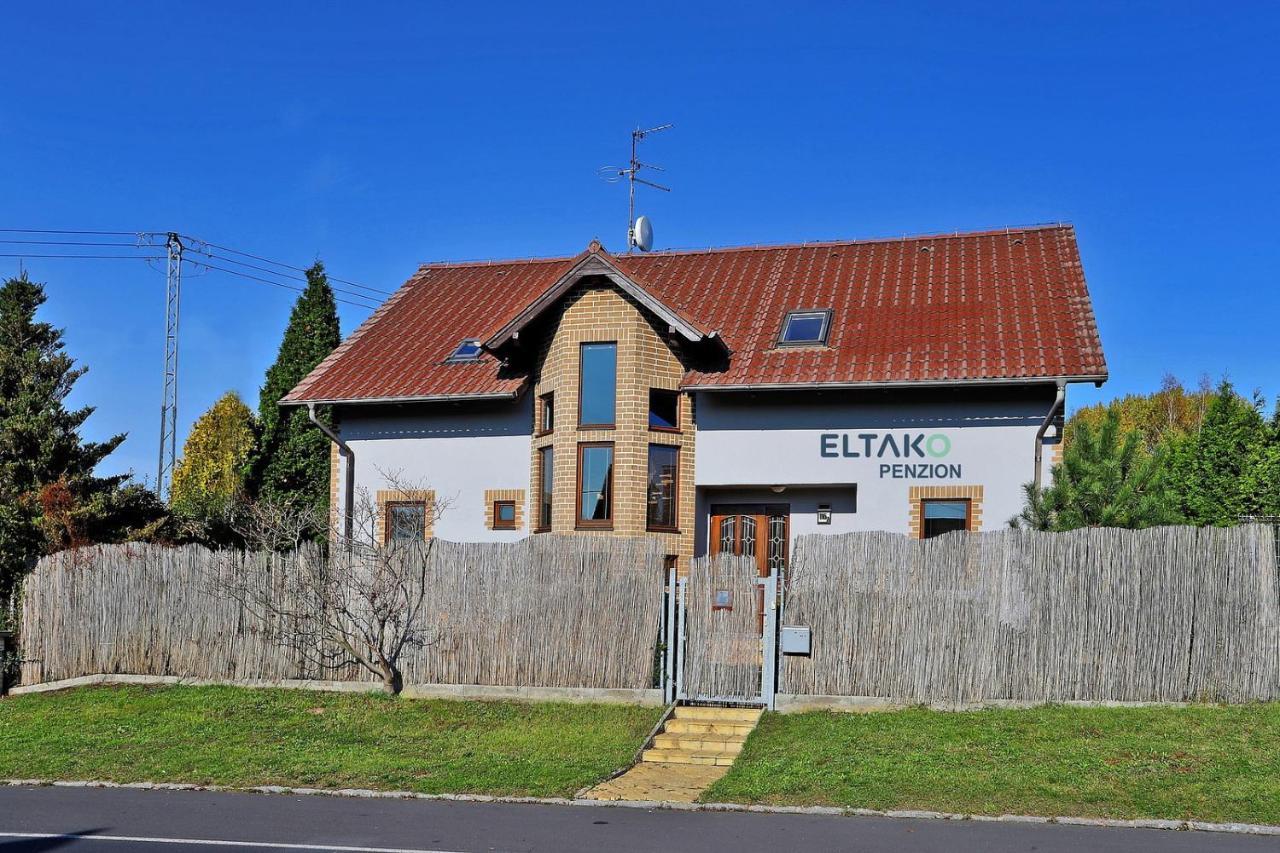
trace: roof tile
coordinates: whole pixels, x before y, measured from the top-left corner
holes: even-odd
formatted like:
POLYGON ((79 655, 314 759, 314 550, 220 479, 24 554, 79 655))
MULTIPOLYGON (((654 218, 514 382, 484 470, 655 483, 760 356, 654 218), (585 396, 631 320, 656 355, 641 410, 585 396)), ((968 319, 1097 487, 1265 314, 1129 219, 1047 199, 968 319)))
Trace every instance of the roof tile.
MULTIPOLYGON (((1069 224, 941 236, 609 256, 621 271, 697 327, 718 332, 732 353, 727 369, 716 372, 689 371, 685 387, 828 383, 890 383, 1106 376, 1106 367, 1073 230, 1069 224), (774 346, 787 311, 829 307, 834 311, 828 347, 790 350, 774 346)), ((462 338, 488 339, 567 273, 580 257, 424 266, 285 398, 286 402, 514 395, 523 388, 524 378, 504 370, 490 354, 470 363, 445 363, 462 338)))

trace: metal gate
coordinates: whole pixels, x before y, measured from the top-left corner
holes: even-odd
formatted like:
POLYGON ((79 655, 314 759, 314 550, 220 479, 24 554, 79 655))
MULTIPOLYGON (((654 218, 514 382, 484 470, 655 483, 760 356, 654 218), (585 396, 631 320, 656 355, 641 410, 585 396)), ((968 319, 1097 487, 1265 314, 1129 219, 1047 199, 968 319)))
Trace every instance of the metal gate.
POLYGON ((777 638, 777 572, 761 577, 754 558, 723 555, 693 560, 686 578, 677 578, 674 568, 669 572, 668 595, 665 644, 666 701, 774 706, 777 638))

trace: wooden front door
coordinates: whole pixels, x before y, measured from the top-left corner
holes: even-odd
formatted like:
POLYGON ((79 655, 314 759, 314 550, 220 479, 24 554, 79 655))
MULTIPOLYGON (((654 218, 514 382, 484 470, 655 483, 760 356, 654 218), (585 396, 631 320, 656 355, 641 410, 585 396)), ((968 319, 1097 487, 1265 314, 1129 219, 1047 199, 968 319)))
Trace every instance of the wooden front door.
POLYGON ((722 553, 754 558, 761 577, 766 577, 773 571, 781 572, 786 566, 789 537, 789 505, 712 505, 709 538, 709 552, 712 557, 722 553))

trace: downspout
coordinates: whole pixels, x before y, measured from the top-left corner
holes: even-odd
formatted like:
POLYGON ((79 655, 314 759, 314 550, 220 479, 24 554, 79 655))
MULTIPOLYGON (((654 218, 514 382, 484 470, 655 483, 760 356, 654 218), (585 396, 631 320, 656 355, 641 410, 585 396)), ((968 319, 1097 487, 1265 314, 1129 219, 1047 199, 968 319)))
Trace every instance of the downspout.
POLYGON ((340 454, 346 460, 343 505, 343 535, 346 542, 350 543, 353 533, 353 512, 355 489, 355 460, 353 451, 337 434, 317 418, 314 403, 306 403, 308 419, 323 432, 326 437, 337 446, 340 454))
POLYGON ((1035 438, 1034 469, 1034 485, 1037 490, 1041 488, 1042 472, 1043 438, 1065 401, 1065 383, 1058 381, 1055 398, 1046 416, 1037 431, 1035 438))

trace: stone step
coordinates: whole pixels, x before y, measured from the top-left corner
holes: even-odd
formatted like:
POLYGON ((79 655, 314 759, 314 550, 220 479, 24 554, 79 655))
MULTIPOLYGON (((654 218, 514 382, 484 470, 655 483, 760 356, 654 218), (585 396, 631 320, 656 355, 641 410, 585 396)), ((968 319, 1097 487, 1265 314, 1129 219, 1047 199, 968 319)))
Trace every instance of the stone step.
POLYGON ((691 752, 736 755, 742 751, 745 735, 718 735, 707 733, 663 733, 655 736, 654 748, 691 752))
POLYGON ((695 706, 677 706, 674 711, 674 718, 681 720, 712 721, 754 725, 762 714, 762 709, 695 706))
POLYGON ((725 766, 731 766, 736 756, 731 754, 652 748, 644 751, 641 761, 674 764, 687 764, 725 766))
POLYGON ((754 722, 744 723, 726 722, 711 720, 683 719, 672 718, 667 722, 664 731, 668 733, 682 734, 740 735, 745 737, 754 727, 754 722))

